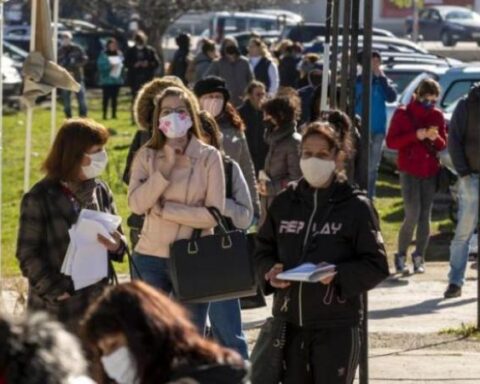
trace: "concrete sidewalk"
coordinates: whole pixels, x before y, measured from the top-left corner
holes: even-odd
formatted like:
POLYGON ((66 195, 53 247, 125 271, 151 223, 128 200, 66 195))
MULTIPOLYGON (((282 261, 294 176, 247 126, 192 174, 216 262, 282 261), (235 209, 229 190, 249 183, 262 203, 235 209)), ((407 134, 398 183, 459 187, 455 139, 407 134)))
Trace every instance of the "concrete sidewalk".
MULTIPOLYGON (((371 383, 400 383, 404 384, 415 383, 480 383, 480 342, 470 341, 468 347, 455 336, 438 336, 441 330, 461 328, 462 324, 476 324, 476 272, 468 269, 468 279, 461 298, 445 300, 442 296, 447 284, 448 263, 427 263, 427 273, 406 278, 391 277, 369 293, 369 315, 370 349, 369 369, 371 383)), ((252 330, 259 326, 270 313, 268 308, 242 312, 243 319, 250 338, 255 337, 258 330, 252 330)))
MULTIPOLYGON (((475 340, 462 340, 454 335, 438 335, 441 330, 460 328, 464 324, 476 324, 476 271, 468 269, 468 278, 461 298, 444 300, 443 293, 447 285, 448 263, 427 263, 427 273, 406 278, 392 277, 369 293, 370 369, 370 382, 375 384, 446 383, 457 384, 480 383, 480 342, 475 340)), ((253 346, 261 325, 270 314, 271 297, 268 297, 269 307, 260 309, 243 311, 242 315, 250 345, 253 346)), ((14 308, 16 296, 14 291, 5 291, 4 295, 6 307, 10 313, 14 308)))

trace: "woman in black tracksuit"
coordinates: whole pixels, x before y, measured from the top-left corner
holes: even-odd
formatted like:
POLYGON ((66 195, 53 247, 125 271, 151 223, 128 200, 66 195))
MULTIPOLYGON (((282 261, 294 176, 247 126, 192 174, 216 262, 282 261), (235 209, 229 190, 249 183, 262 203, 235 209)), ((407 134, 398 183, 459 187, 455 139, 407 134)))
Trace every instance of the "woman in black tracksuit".
POLYGON ((329 123, 317 123, 309 124, 302 138, 301 155, 301 168, 304 177, 278 195, 269 208, 266 220, 258 233, 255 257, 258 272, 266 284, 266 292, 274 292, 273 316, 287 321, 286 343, 284 351, 285 370, 282 384, 320 384, 353 383, 358 363, 360 348, 359 326, 361 319, 361 294, 374 287, 389 275, 386 254, 375 211, 363 193, 355 189, 342 179, 340 162, 348 152, 329 123), (293 268, 305 262, 317 263, 326 262, 336 265, 336 275, 317 283, 303 283, 282 281, 276 278, 279 272, 293 268))

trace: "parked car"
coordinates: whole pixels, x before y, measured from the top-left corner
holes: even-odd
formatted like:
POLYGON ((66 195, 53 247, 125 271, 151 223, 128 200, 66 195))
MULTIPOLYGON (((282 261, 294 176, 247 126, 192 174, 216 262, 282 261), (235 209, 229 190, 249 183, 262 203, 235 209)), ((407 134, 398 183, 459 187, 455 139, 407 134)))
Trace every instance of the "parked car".
MULTIPOLYGON (((424 40, 429 41, 442 41, 443 45, 448 46, 453 46, 460 41, 473 41, 480 45, 480 15, 468 8, 456 6, 432 6, 424 9, 419 12, 419 34, 422 35, 424 40)), ((413 21, 410 16, 406 21, 406 33, 411 35, 413 27, 413 21)))
MULTIPOLYGON (((394 37, 377 36, 373 36, 372 43, 372 49, 381 52, 392 52, 404 54, 422 54, 427 55, 430 53, 418 45, 408 40, 394 37)), ((325 38, 323 37, 317 37, 315 40, 304 45, 306 53, 323 53, 325 38)), ((363 36, 359 36, 359 40, 358 45, 360 50, 363 48, 363 36)), ((343 39, 340 35, 338 45, 340 52, 343 44, 343 39)))
POLYGON ((273 31, 280 30, 286 23, 287 25, 296 23, 292 19, 283 17, 282 15, 276 15, 247 12, 215 12, 210 20, 209 31, 210 37, 219 42, 228 34, 250 31, 273 31))
MULTIPOLYGON (((319 37, 325 37, 326 31, 326 25, 322 23, 300 23, 302 24, 290 25, 285 25, 282 30, 280 40, 289 39, 295 42, 306 43, 312 42, 314 40, 319 37)), ((391 37, 395 37, 392 33, 388 31, 383 29, 373 28, 373 35, 378 36, 391 37)), ((340 33, 343 33, 343 26, 340 26, 339 29, 340 33)), ((360 28, 360 33, 363 34, 363 28, 360 28)))
POLYGON ((20 71, 22 70, 24 61, 25 61, 28 55, 28 52, 22 49, 14 44, 4 41, 3 43, 4 55, 8 57, 13 60, 13 65, 20 71))
POLYGON ((226 36, 234 37, 237 41, 240 49, 243 55, 247 55, 248 51, 247 47, 249 42, 252 37, 259 37, 266 42, 268 46, 269 46, 275 43, 280 35, 280 31, 257 31, 253 32, 245 32, 230 34, 226 36))
MULTIPOLYGON (((432 78, 439 82, 442 90, 437 105, 444 113, 448 124, 455 106, 461 98, 467 95, 472 85, 480 81, 480 65, 473 66, 471 65, 465 65, 451 68, 445 67, 436 67, 420 74, 407 86, 399 99, 397 103, 390 104, 387 109, 387 118, 389 123, 396 108, 400 105, 405 105, 409 103, 417 87, 422 80, 426 78, 432 78)), ((387 148, 384 152, 384 158, 388 164, 395 164, 396 160, 396 152, 387 148)))
POLYGON ((432 55, 404 55, 385 53, 382 55, 383 61, 383 69, 386 75, 392 80, 395 85, 397 93, 400 98, 406 87, 421 73, 435 73, 438 67, 443 67, 447 69, 454 66, 464 65, 463 63, 457 60, 453 60, 432 55))
POLYGON ((17 68, 16 62, 9 57, 4 54, 2 61, 1 71, 2 75, 3 83, 3 95, 5 103, 12 103, 17 102, 20 95, 21 95, 23 82, 20 73, 17 68))

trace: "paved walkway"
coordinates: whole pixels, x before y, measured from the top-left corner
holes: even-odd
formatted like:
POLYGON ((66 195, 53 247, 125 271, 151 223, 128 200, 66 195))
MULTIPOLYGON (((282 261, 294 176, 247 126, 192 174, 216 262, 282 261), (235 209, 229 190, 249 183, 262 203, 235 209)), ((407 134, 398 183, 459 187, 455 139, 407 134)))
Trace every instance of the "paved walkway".
MULTIPOLYGON (((427 274, 403 278, 392 277, 369 294, 370 318, 369 323, 371 347, 370 352, 370 382, 375 384, 443 383, 457 384, 480 383, 480 342, 472 341, 467 349, 462 343, 454 348, 455 336, 450 336, 451 341, 436 342, 431 340, 435 339, 440 331, 450 328, 458 328, 465 324, 472 324, 476 322, 476 271, 468 270, 468 279, 461 298, 444 300, 443 295, 446 285, 447 263, 427 263, 427 274), (415 343, 416 338, 421 341, 415 343), (411 342, 405 342, 408 338, 411 342)), ((270 314, 269 308, 243 311, 244 325, 248 332, 250 339, 254 338, 259 327, 270 314)), ((6 306, 11 313, 15 300, 15 293, 6 291, 4 295, 6 306)))

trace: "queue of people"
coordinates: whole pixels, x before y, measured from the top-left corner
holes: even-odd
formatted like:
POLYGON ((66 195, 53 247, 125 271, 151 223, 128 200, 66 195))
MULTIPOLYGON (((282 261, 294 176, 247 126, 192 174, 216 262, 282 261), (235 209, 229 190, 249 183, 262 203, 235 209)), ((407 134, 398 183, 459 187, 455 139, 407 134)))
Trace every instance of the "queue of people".
MULTIPOLYGON (((190 40, 186 34, 176 39, 180 49, 168 76, 153 79, 156 56, 139 31, 135 45, 123 56, 113 39, 98 60, 104 94, 103 115, 107 118, 110 99, 114 118, 119 81, 116 75, 126 67, 135 99, 131 113, 138 127, 127 157, 123 180, 128 187, 130 242, 133 248, 130 264, 133 282, 107 288, 114 278, 114 262, 121 262, 129 247, 120 226, 109 238, 99 234, 98 241, 108 252, 109 277, 77 291, 70 278, 60 272, 70 244, 69 231, 84 209, 116 214, 114 198, 101 176, 107 165, 107 128, 89 119, 68 119, 62 126, 43 167, 45 175, 22 199, 17 257, 23 274, 29 281, 28 309, 48 312, 81 339, 90 375, 99 383, 111 379, 120 384, 173 383, 248 383, 249 351, 242 325, 240 298, 215 301, 181 301, 176 294, 174 278, 183 271, 172 269, 172 248, 179 241, 216 236, 225 222, 228 231, 255 231, 254 269, 263 294, 274 294, 272 320, 282 325, 284 342, 278 382, 314 384, 353 383, 359 360, 362 295, 389 276, 386 252, 374 203, 375 185, 383 144, 399 151, 398 166, 405 212, 395 257, 395 272, 408 275, 407 252, 416 228, 416 248, 412 254, 414 273, 425 273, 425 257, 429 239, 432 204, 440 165, 437 155, 448 145, 461 178, 460 222, 452 246, 450 282, 444 297, 459 297, 466 265, 465 246, 474 229, 474 203, 469 192, 478 187, 476 156, 470 145, 477 122, 471 115, 479 94, 474 92, 458 106, 453 118, 453 142, 448 139, 444 117, 435 106, 441 91, 437 81, 422 80, 409 104, 397 108, 387 134, 385 104, 397 95, 381 68, 381 54, 372 53, 372 91, 371 163, 368 192, 361 191, 352 182, 360 139, 356 126, 342 110, 322 112, 319 107, 322 66, 318 55, 299 56, 298 45, 287 43, 272 54, 258 37, 250 41, 248 58, 242 55, 235 39, 225 38, 217 58, 215 45, 205 40, 195 60, 189 62, 190 40), (297 282, 279 278, 279 274, 305 263, 327 263, 333 265, 333 273, 315 283, 297 282), (212 209, 222 216, 221 224, 212 209)), ((8 381, 13 361, 0 355, 0 378, 8 381)), ((357 106, 361 106, 362 86, 356 82, 357 106)), ((74 374, 81 377, 87 366, 74 374)))

